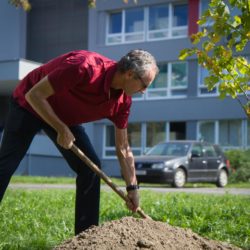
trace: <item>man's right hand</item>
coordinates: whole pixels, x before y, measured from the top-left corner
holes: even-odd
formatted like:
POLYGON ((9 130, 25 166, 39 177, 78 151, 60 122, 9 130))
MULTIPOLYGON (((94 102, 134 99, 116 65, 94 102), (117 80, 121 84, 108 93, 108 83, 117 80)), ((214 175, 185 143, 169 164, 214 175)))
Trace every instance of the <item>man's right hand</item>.
POLYGON ((128 199, 129 197, 129 202, 126 202, 127 207, 131 210, 131 211, 136 212, 139 206, 139 194, 137 190, 131 190, 133 191, 129 191, 127 195, 128 199))
POLYGON ((57 131, 57 143, 62 147, 66 149, 70 149, 72 147, 73 143, 75 140, 75 138, 73 134, 70 129, 66 126, 63 126, 60 130, 57 131))

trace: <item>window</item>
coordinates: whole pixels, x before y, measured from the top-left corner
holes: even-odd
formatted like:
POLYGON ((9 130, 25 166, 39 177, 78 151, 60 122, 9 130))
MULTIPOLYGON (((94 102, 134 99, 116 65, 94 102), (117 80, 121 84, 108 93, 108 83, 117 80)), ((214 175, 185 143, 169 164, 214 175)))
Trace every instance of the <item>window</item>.
POLYGON ((121 31, 122 23, 122 13, 120 12, 116 12, 118 13, 111 13, 109 17, 109 21, 108 30, 109 36, 106 38, 108 38, 107 43, 121 43, 122 39, 122 33, 121 35, 122 29, 121 31))
POLYGON ((180 4, 178 5, 174 5, 173 8, 173 20, 172 35, 173 37, 178 36, 186 36, 187 34, 187 22, 188 18, 187 5, 185 4, 180 4))
POLYGON ((187 88, 187 64, 185 63, 172 63, 171 78, 171 96, 186 96, 187 88))
POLYGON ((105 145, 105 155, 106 157, 110 157, 111 155, 111 157, 116 156, 115 143, 115 135, 114 126, 112 125, 107 125, 105 128, 105 141, 104 139, 105 145))
POLYGON ((211 121, 211 122, 209 121, 207 122, 201 122, 199 125, 199 139, 212 143, 216 142, 215 141, 215 123, 211 121))
POLYGON ((166 123, 164 122, 150 122, 146 124, 146 147, 148 148, 153 146, 161 142, 166 140, 166 123))
POLYGON ((228 120, 224 121, 220 121, 219 124, 219 143, 223 146, 242 146, 242 124, 241 120, 228 120))
POLYGON ((128 126, 128 138, 129 144, 132 150, 134 155, 140 155, 141 153, 141 123, 130 123, 128 126))
POLYGON ((188 78, 187 73, 187 63, 185 62, 175 62, 171 63, 163 63, 159 65, 159 70, 160 70, 158 75, 152 84, 151 84, 146 93, 146 99, 151 99, 171 97, 186 97, 187 91, 188 82, 187 81, 188 78))
POLYGON ((210 1, 206 0, 201 0, 200 2, 201 6, 200 8, 201 16, 209 7, 209 5, 210 1))
MULTIPOLYGON (((250 94, 250 81, 248 81, 248 87, 246 93, 249 97, 250 94)), ((250 56, 243 56, 244 58, 244 60, 245 58, 248 64, 249 67, 250 61, 250 56)), ((244 75, 243 74, 243 76, 244 76, 244 75)))
POLYGON ((191 154, 196 157, 200 157, 203 156, 202 149, 200 144, 194 144, 192 150, 191 149, 191 154))
MULTIPOLYGON (((224 149, 238 147, 250 147, 250 120, 217 120, 215 121, 200 121, 198 124, 197 138, 198 140, 202 139, 207 142, 218 144, 220 144, 224 149)), ((171 129, 171 125, 175 122, 162 122, 158 122, 136 123, 130 123, 128 127, 128 137, 129 143, 134 155, 139 155, 141 154, 153 146, 163 141, 170 139, 171 129)), ((115 140, 114 125, 106 125, 104 128, 104 143, 103 158, 114 158, 116 155, 115 144, 115 140)))
MULTIPOLYGON (((200 3, 200 17, 203 15, 206 10, 208 10, 210 2, 211 1, 205 0, 201 0, 200 3)), ((202 26, 207 28, 213 25, 214 21, 210 19, 211 20, 209 20, 203 25, 202 26)))
POLYGON ((168 65, 166 64, 162 64, 158 65, 159 69, 159 73, 153 82, 148 89, 146 93, 147 98, 158 98, 165 97, 167 96, 168 78, 168 65))
POLYGON ((144 40, 144 13, 142 8, 134 8, 136 9, 126 10, 125 15, 125 42, 142 41, 144 40))
POLYGON ((218 120, 216 121, 200 121, 198 124, 197 138, 198 140, 202 139, 203 140, 211 143, 220 144, 224 149, 238 147, 250 147, 250 122, 246 120, 218 120))
POLYGON ((121 29, 122 17, 121 12, 117 12, 119 13, 114 13, 110 14, 109 31, 110 34, 114 34, 121 33, 121 29))
MULTIPOLYGON (((209 76, 209 73, 207 69, 203 67, 199 66, 199 95, 207 95, 205 96, 212 95, 217 95, 218 93, 218 86, 216 86, 213 90, 209 91, 205 85, 205 83, 204 82, 206 77, 209 76)), ((247 56, 243 56, 248 62, 248 63, 250 62, 250 58, 247 56)), ((240 77, 241 76, 244 77, 244 75, 239 72, 238 72, 240 77)), ((226 71, 224 71, 222 72, 226 74, 226 71)), ((247 92, 249 95, 250 91, 247 92)), ((250 83, 249 81, 249 85, 250 87, 250 83)))
MULTIPOLYGON (((130 123, 128 127, 128 140, 132 151, 134 155, 141 155, 147 149, 162 141, 166 141, 166 122, 150 122, 148 123, 130 123)), ((106 125, 104 128, 104 143, 103 158, 115 158, 116 154, 115 145, 115 133, 113 125, 106 125)))
POLYGON ((187 36, 188 16, 188 11, 187 4, 176 4, 171 3, 167 4, 155 5, 147 7, 128 9, 110 13, 108 15, 107 35, 106 44, 115 44, 136 42, 167 39, 172 38, 185 37, 187 36))
POLYGON ((207 69, 203 67, 199 67, 200 71, 199 69, 200 74, 199 79, 199 95, 216 95, 217 93, 217 87, 210 91, 207 88, 207 87, 204 82, 206 77, 209 76, 209 73, 207 69))
POLYGON ((168 37, 169 27, 169 9, 168 5, 156 5, 158 6, 153 6, 149 8, 149 26, 148 39, 159 39, 168 37))
POLYGON ((204 145, 203 148, 204 152, 203 150, 205 156, 208 157, 216 157, 217 155, 217 154, 213 146, 211 145, 204 145))
MULTIPOLYGON (((141 131, 142 131, 141 127, 141 123, 130 123, 128 127, 128 139, 131 149, 132 150, 134 155, 140 155, 142 151, 141 142, 141 131)), ((116 156, 115 141, 115 129, 113 125, 106 125, 104 128, 104 153, 104 157, 109 158, 113 158, 116 156)))

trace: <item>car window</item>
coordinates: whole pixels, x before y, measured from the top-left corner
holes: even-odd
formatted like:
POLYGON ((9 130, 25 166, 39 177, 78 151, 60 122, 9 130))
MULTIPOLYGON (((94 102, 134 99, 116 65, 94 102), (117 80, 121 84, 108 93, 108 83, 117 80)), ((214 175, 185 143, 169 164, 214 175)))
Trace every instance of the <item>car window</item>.
POLYGON ((166 148, 165 144, 159 144, 155 146, 148 151, 147 150, 146 155, 164 155, 166 150, 165 148, 166 148))
POLYGON ((171 156, 185 156, 188 152, 190 148, 190 143, 175 143, 171 142, 169 143, 159 144, 155 146, 146 153, 146 155, 154 155, 171 156))
POLYGON ((194 156, 199 157, 203 156, 202 155, 202 148, 200 144, 194 144, 192 148, 191 154, 194 156))
POLYGON ((217 157, 217 154, 213 146, 211 145, 203 145, 203 151, 205 156, 208 157, 217 157))
POLYGON ((217 145, 213 145, 214 148, 216 152, 217 156, 224 156, 224 154, 221 148, 217 145))
POLYGON ((177 144, 173 144, 169 145, 167 154, 173 156, 182 156, 186 155, 190 147, 190 145, 189 144, 181 143, 175 143, 177 144))

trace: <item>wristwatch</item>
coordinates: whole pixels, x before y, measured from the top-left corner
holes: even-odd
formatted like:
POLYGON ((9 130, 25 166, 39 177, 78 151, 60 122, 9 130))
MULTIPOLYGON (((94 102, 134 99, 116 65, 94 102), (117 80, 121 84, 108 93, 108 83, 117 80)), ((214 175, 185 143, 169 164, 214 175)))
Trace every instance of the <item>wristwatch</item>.
POLYGON ((126 190, 127 192, 139 189, 139 185, 130 185, 126 187, 126 190))

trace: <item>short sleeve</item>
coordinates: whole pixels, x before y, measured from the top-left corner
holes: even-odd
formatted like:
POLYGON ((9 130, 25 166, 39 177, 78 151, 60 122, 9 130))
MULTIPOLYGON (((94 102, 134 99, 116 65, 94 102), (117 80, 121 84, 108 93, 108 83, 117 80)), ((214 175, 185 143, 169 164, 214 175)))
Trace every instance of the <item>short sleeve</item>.
POLYGON ((48 74, 48 79, 55 92, 59 92, 67 90, 72 88, 78 83, 85 80, 88 74, 87 72, 88 72, 86 68, 85 57, 80 57, 76 58, 75 56, 70 56, 72 57, 67 58, 58 64, 55 69, 48 74))
POLYGON ((125 104, 121 105, 120 109, 119 109, 118 113, 117 113, 109 119, 115 124, 116 127, 120 129, 124 129, 128 127, 128 120, 130 112, 131 104, 132 104, 131 99, 129 102, 128 100, 125 104))

